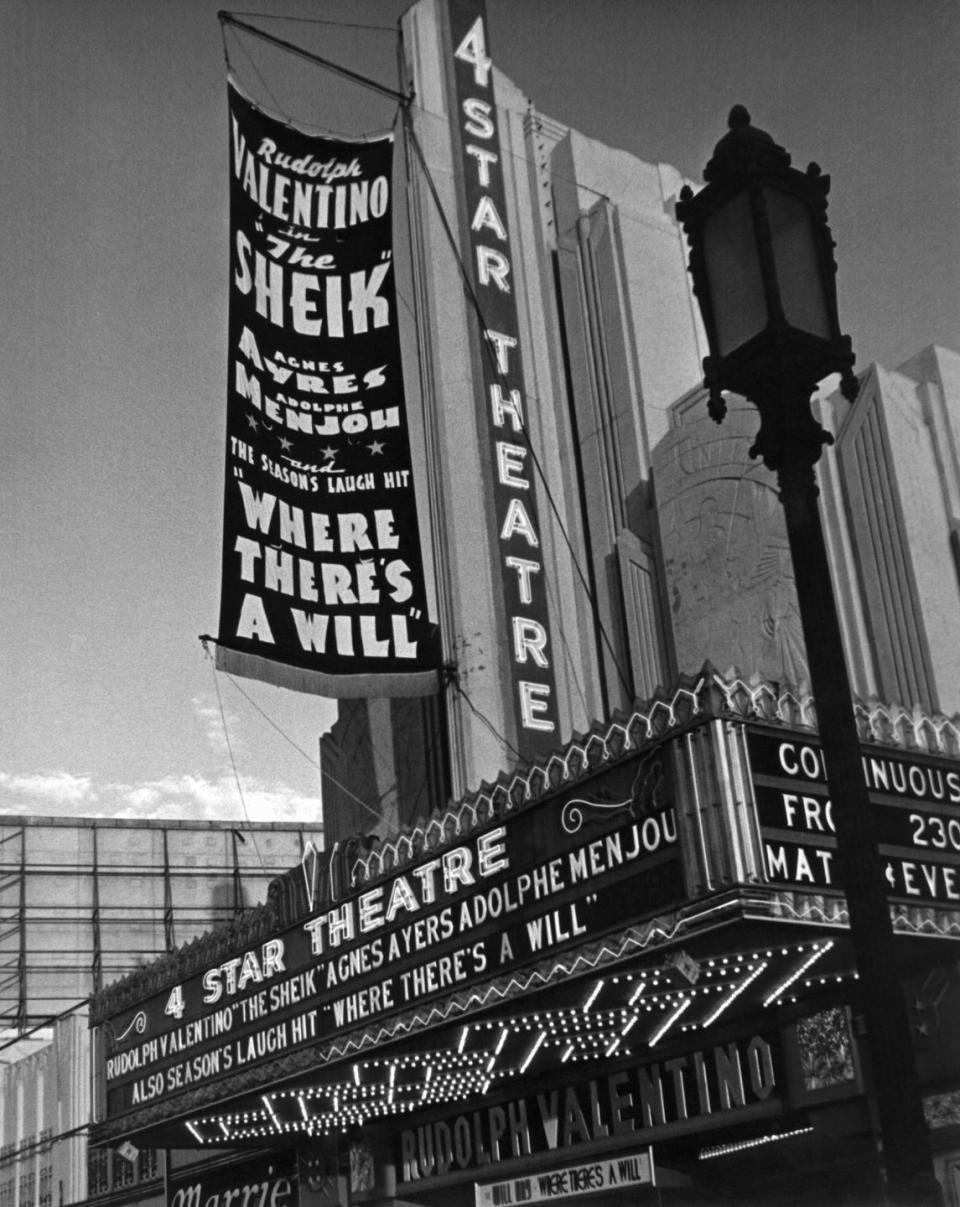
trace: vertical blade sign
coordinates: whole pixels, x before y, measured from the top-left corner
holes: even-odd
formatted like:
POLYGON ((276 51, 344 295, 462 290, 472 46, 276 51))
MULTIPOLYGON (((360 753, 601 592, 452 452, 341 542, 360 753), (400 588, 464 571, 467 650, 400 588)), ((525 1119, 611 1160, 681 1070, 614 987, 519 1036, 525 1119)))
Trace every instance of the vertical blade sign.
POLYGON ((440 654, 437 630, 428 620, 404 396, 393 277, 391 210, 392 140, 346 141, 314 136, 274 120, 230 89, 231 229, 228 391, 224 533, 217 668, 299 690, 335 697, 423 695, 436 690, 440 654))
POLYGON ((485 6, 475 0, 449 0, 461 174, 467 226, 465 237, 471 279, 480 310, 480 358, 483 368, 483 411, 490 439, 494 497, 500 553, 500 574, 513 666, 512 682, 520 754, 530 758, 549 751, 558 743, 558 717, 541 546, 534 485, 536 470, 528 433, 525 392, 502 163, 491 63, 487 54, 485 6))

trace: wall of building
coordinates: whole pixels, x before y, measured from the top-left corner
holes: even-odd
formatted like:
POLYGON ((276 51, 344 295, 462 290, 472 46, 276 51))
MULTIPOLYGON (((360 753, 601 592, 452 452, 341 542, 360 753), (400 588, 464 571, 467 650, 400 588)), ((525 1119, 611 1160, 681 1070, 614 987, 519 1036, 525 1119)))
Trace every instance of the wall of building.
POLYGON ((90 1037, 85 1010, 56 1022, 44 1047, 17 1061, 0 1063, 0 1199, 6 1207, 51 1207, 84 1199, 87 1189, 87 1157, 86 1130, 91 1117, 90 1037))
POLYGON ((264 902, 271 879, 299 860, 306 837, 321 845, 319 836, 300 827, 272 823, 244 824, 242 828, 232 823, 9 817, 0 819, 0 1026, 15 1033, 55 1017, 141 964, 234 917, 239 910, 264 902))
POLYGON ((653 448, 653 468, 667 608, 679 672, 694 674, 707 658, 723 673, 730 669, 799 685, 807 680, 807 668, 784 522, 776 491, 775 475, 748 455, 758 427, 754 407, 734 399, 720 428, 707 415, 705 390, 695 390, 670 408, 671 431, 653 448))
POLYGON ((445 698, 440 695, 411 700, 381 699, 340 700, 337 721, 319 742, 323 777, 324 840, 327 851, 357 833, 390 834, 410 818, 429 811, 435 801, 446 801, 450 796, 445 698))
POLYGON ((230 922, 241 912, 264 903, 272 880, 298 863, 308 840, 322 847, 321 831, 276 823, 183 822, 35 817, 0 818, 0 1203, 4 1207, 56 1207, 93 1198, 149 1200, 162 1197, 162 1153, 145 1149, 126 1156, 108 1147, 88 1153, 87 1136, 92 1116, 92 1055, 86 1003, 90 995, 160 955, 230 922))
POLYGON ((849 630, 846 637, 856 691, 953 715, 960 709, 960 654, 955 637, 960 611, 956 532, 960 491, 957 438, 960 421, 960 355, 931 346, 893 372, 873 364, 862 374, 860 395, 852 407, 836 393, 828 397, 824 412, 838 443, 823 459, 821 473, 828 512, 835 578, 844 585, 849 630))

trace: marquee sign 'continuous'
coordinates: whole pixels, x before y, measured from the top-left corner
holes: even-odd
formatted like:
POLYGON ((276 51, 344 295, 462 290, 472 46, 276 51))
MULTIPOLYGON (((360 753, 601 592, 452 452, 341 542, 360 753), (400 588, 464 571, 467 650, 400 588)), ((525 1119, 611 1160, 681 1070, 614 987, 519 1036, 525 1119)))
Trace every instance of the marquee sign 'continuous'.
POLYGON ((391 212, 392 141, 346 142, 312 136, 269 118, 230 89, 231 220, 229 362, 223 564, 217 664, 221 669, 328 696, 423 694, 436 689, 440 644, 428 618, 411 467, 393 283, 391 212))
POLYGON ((113 1015, 105 1027, 107 1114, 112 1118, 308 1048, 428 1002, 555 956, 646 916, 684 896, 673 802, 652 803, 640 780, 650 764, 649 756, 625 761, 602 775, 602 803, 573 793, 548 796, 500 822, 491 822, 338 902, 329 902, 300 922, 113 1015))
MULTIPOLYGON (((891 898, 919 904, 932 904, 956 908, 960 903, 960 771, 955 761, 863 746, 860 760, 877 820, 880 860, 891 898)), ((769 880, 811 889, 842 888, 836 864, 833 809, 840 806, 829 799, 824 759, 818 738, 787 732, 747 732, 747 738, 767 873, 769 880)))

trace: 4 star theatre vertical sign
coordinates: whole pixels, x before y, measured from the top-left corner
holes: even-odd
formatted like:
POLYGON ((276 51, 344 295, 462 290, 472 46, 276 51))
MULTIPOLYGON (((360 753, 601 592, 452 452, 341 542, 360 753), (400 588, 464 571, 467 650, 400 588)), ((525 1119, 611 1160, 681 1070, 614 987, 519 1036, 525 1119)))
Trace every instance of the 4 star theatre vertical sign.
POLYGON ((520 748, 526 756, 551 749, 556 745, 558 724, 540 536, 534 490, 534 458, 528 438, 522 361, 491 61, 486 53, 485 10, 473 0, 451 0, 449 8, 459 164, 467 226, 465 234, 471 283, 480 309, 478 337, 484 389, 483 411, 489 436, 503 603, 513 664, 512 687, 520 748))
POLYGON ((228 394, 223 563, 217 666, 223 670, 329 696, 414 695, 436 691, 440 641, 428 619, 407 425, 393 278, 391 203, 393 140, 345 141, 315 136, 270 118, 230 88, 231 229, 228 394))

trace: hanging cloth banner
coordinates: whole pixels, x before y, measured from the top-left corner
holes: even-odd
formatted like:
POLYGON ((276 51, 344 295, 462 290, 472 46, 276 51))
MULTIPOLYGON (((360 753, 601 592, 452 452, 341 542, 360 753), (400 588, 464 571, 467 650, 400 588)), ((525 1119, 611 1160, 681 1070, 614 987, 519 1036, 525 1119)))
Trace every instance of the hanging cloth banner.
POLYGON ((220 670, 330 697, 426 695, 438 689, 439 634, 428 618, 403 386, 393 273, 391 207, 392 138, 351 142, 314 136, 272 119, 230 87, 231 233, 227 429, 221 605, 215 664, 220 670))

